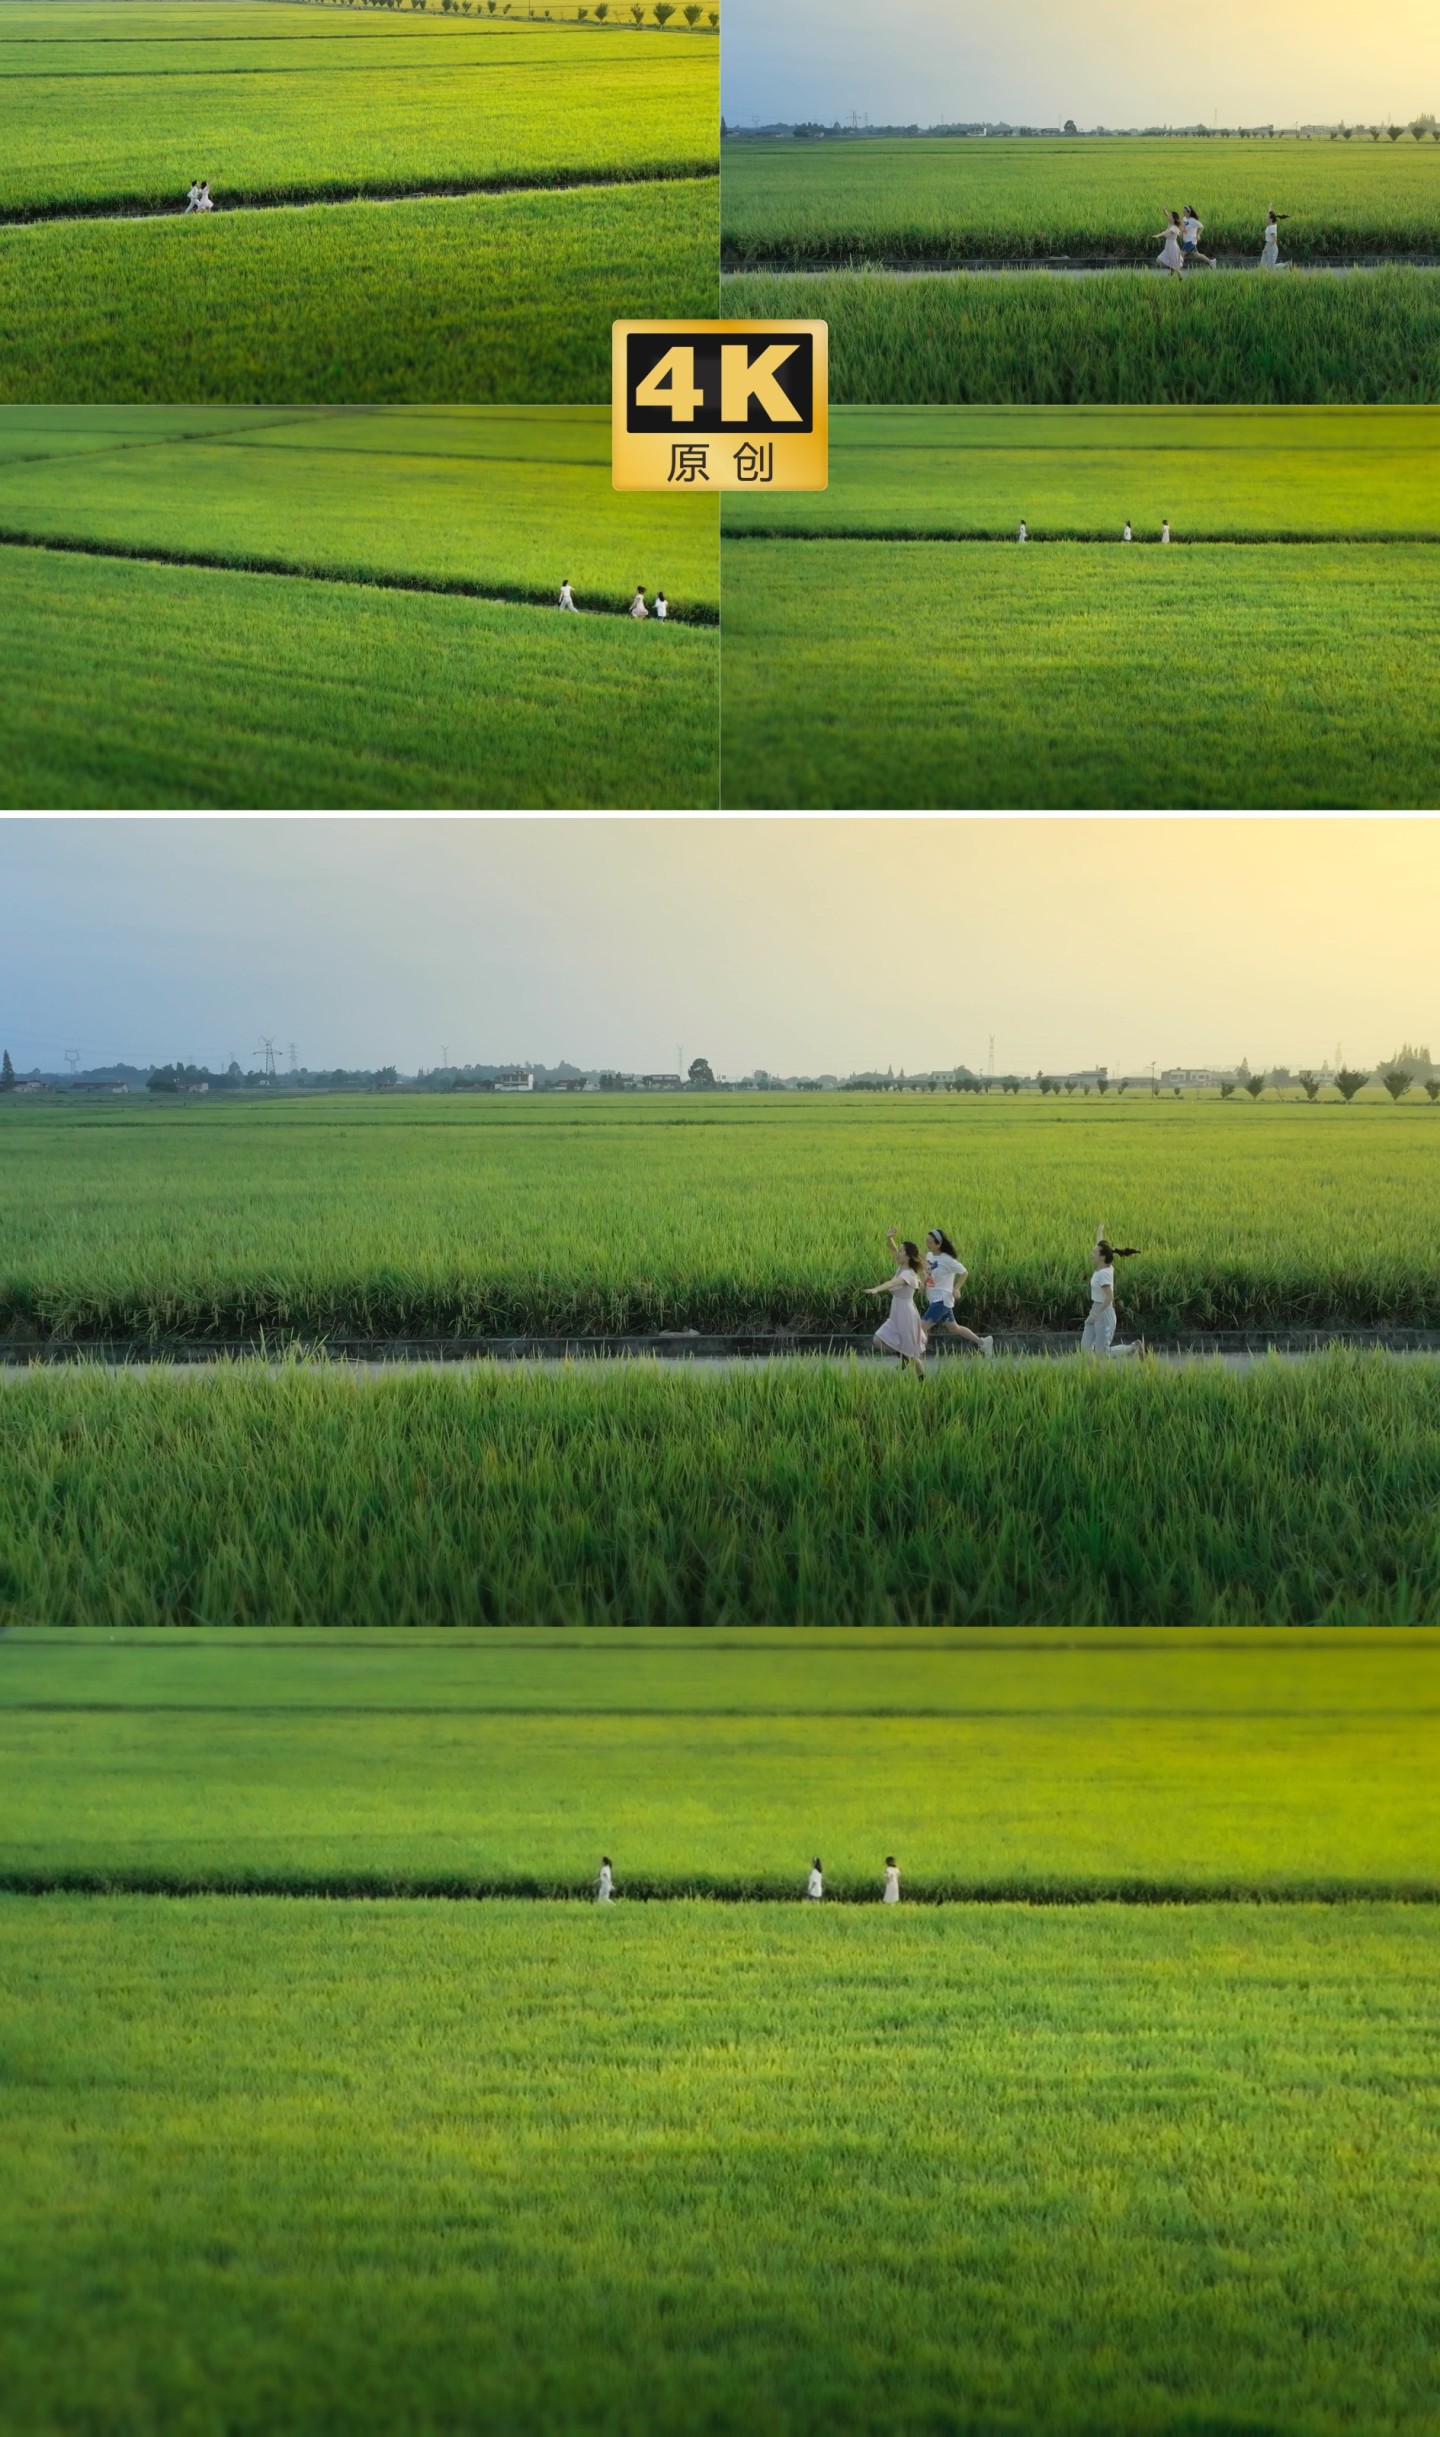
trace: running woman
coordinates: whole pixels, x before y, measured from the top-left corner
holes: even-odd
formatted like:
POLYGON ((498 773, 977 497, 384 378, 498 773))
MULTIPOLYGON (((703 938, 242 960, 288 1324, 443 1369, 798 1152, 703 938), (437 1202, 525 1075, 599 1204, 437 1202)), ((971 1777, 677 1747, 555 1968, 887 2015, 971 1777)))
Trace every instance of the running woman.
POLYGON ((887 1243, 895 1248, 897 1267, 890 1279, 864 1291, 868 1297, 891 1296, 891 1312, 875 1333, 873 1341, 878 1350, 896 1354, 902 1363, 912 1362, 918 1375, 924 1377, 925 1333, 913 1298, 920 1282, 921 1258, 918 1246, 908 1240, 898 1240, 894 1230, 887 1232, 887 1243))
POLYGON ((1160 540, 1162 544, 1168 545, 1171 541, 1171 530, 1169 521, 1166 517, 1162 522, 1160 540))
POLYGON ((1017 540, 1021 543, 1027 543, 1029 538, 1027 522, 1022 518, 1018 526, 1017 540))
POLYGON ((823 1899, 823 1875, 820 1857, 813 1858, 807 1885, 807 1901, 818 1902, 823 1899))
POLYGON ((1144 1352, 1144 1338, 1118 1347, 1113 1344, 1117 1323, 1114 1264, 1117 1260, 1136 1256, 1139 1247, 1113 1247, 1101 1228, 1092 1249, 1091 1308, 1082 1332, 1081 1351, 1089 1353, 1121 1356, 1144 1352))
POLYGON ((1277 215, 1273 208, 1268 213, 1264 231, 1263 249, 1260 264, 1261 268, 1275 268, 1280 266, 1278 229, 1281 221, 1288 219, 1291 215, 1277 215))
POLYGON ((657 619, 664 621, 669 618, 668 603, 663 591, 657 593, 654 613, 657 619))
POLYGON ((650 614, 646 604, 644 586, 637 586, 635 596, 630 606, 629 615, 635 619, 646 619, 650 614))
POLYGON ((604 1905, 613 1901, 613 1871, 609 1856, 602 1856, 597 1885, 596 1901, 604 1905))
MULTIPOLYGON (((994 1336, 981 1336, 955 1321, 955 1299, 969 1274, 944 1230, 933 1228, 927 1233, 924 1260, 925 1307, 920 1318, 928 1352, 929 1340, 938 1331, 963 1339, 989 1358, 994 1356, 994 1336)), ((900 1248, 892 1232, 887 1240, 898 1259, 900 1248)))
POLYGON ((187 214, 198 210, 201 187, 199 181, 192 181, 188 191, 188 195, 185 210, 187 214))
POLYGON ((1213 259, 1199 252, 1199 240, 1203 232, 1203 223, 1192 205, 1184 208, 1181 225, 1181 253, 1187 267, 1197 260, 1204 261, 1210 267, 1216 267, 1213 259))
POLYGON ((1181 224, 1179 215, 1172 210, 1169 214, 1165 228, 1153 234, 1155 238, 1164 240, 1162 252, 1157 259, 1157 266, 1177 276, 1183 276, 1184 263, 1181 251, 1181 224))
POLYGON ((202 181, 194 208, 197 212, 206 213, 213 211, 214 205, 208 181, 202 181))
POLYGON ((1133 532, 1130 520, 1127 517, 1122 534, 1122 541, 1127 544, 1133 542, 1133 532))
POLYGON ((886 1858, 882 1901, 887 1904, 898 1904, 900 1900, 900 1887, 899 1872, 894 1855, 886 1858))
POLYGON ((579 614, 573 598, 571 583, 567 580, 561 583, 558 605, 561 611, 568 611, 579 614))

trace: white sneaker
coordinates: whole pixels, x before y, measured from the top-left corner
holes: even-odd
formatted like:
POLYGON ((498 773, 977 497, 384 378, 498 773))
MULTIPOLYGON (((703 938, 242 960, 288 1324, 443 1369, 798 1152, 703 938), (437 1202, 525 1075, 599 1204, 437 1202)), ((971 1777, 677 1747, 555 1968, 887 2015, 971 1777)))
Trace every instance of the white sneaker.
POLYGON ((986 1358, 995 1358, 995 1344, 993 1335, 986 1335, 981 1337, 981 1353, 986 1358))

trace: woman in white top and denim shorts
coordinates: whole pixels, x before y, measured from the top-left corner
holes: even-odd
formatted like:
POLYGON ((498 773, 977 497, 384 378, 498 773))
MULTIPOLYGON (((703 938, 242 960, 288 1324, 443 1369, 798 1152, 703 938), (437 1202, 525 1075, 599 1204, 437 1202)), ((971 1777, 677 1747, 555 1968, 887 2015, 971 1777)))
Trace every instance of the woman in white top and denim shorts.
POLYGON ((934 1227, 927 1233, 924 1258, 925 1307, 920 1320, 927 1340, 938 1331, 962 1339, 988 1357, 994 1355, 994 1337, 981 1336, 956 1321, 954 1301, 968 1274, 945 1231, 934 1227))

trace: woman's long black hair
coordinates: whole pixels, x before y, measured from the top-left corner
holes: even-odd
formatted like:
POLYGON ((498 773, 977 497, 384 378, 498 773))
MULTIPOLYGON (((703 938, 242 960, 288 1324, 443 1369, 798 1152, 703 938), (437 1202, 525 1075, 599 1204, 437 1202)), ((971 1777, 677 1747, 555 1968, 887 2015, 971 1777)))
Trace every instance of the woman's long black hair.
POLYGON ((907 1239, 902 1241, 901 1248, 908 1266, 918 1269, 921 1263, 921 1254, 918 1246, 907 1239))
POLYGON ((1142 1248, 1136 1247, 1115 1247, 1103 1239, 1097 1239, 1096 1248, 1102 1255, 1107 1264, 1112 1263, 1116 1260, 1137 1256, 1142 1248))
POLYGON ((929 1234, 934 1236, 938 1239, 941 1252, 949 1257, 958 1259, 956 1248, 943 1229, 937 1227, 929 1230, 929 1234))

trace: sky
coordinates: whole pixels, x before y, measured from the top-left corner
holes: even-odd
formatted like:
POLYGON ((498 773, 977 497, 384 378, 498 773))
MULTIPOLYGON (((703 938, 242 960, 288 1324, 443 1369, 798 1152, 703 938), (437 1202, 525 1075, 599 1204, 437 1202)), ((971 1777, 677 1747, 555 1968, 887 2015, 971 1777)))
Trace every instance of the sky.
POLYGON ((1440 0, 1203 0, 1203 6, 1162 9, 1129 0, 1012 0, 1002 9, 958 0, 726 0, 721 101, 729 123, 848 119, 853 110, 880 124, 1006 119, 1014 123, 1118 126, 1205 122, 1232 124, 1397 120, 1440 109, 1440 0))
POLYGON ((666 1072, 700 1054, 721 1074, 986 1067, 993 1033, 997 1072, 1237 1062, 1260 1066, 1382 1059, 1407 1040, 1440 1048, 1440 986, 1434 949, 1440 894, 1440 820, 861 819, 10 820, 0 828, 6 907, 0 1034, 19 1071, 121 1062, 251 1066, 263 1033, 311 1067, 534 1061, 666 1072))

